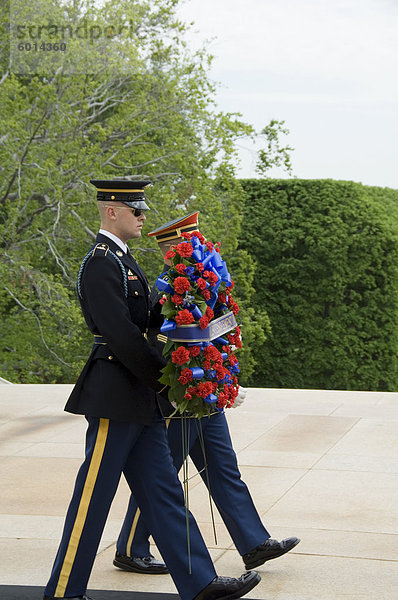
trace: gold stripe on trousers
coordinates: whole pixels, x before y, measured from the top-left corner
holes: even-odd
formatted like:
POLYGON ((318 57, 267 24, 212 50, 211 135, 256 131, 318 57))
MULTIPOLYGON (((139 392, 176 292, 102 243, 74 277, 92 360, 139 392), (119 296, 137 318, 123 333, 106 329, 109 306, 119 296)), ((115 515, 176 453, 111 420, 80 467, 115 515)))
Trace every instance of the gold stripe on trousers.
POLYGON ((100 418, 100 421, 95 444, 80 501, 73 528, 71 534, 68 546, 64 559, 55 593, 55 597, 64 597, 70 575, 72 570, 81 536, 85 523, 91 499, 98 474, 106 442, 109 428, 109 419, 100 418))

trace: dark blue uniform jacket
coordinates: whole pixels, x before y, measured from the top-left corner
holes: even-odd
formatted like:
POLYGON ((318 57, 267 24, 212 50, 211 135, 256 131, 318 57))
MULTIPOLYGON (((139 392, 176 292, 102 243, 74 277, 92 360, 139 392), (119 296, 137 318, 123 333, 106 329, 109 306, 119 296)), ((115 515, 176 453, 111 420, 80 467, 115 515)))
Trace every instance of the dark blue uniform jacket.
POLYGON ((73 413, 125 421, 131 421, 150 425, 156 404, 156 393, 165 387, 157 381, 161 375, 160 369, 167 364, 160 353, 149 343, 144 335, 150 327, 160 326, 160 313, 150 310, 149 287, 143 272, 134 259, 128 255, 118 256, 126 275, 124 278, 120 263, 109 253, 121 254, 120 249, 114 242, 105 236, 98 234, 96 243, 91 250, 91 254, 85 263, 80 280, 80 297, 81 306, 87 325, 92 333, 103 336, 102 344, 94 345, 91 353, 65 406, 65 410, 73 413))

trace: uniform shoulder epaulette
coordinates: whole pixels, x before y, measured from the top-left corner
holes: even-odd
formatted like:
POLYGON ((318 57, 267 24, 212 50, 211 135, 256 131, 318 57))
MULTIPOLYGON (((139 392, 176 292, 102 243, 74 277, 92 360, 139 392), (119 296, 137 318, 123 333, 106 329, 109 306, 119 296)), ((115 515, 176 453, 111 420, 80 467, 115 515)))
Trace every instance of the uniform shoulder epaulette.
POLYGON ((118 263, 121 272, 122 278, 122 284, 125 297, 129 296, 128 295, 128 289, 127 276, 126 271, 123 264, 119 258, 115 253, 111 251, 108 245, 104 243, 97 243, 93 249, 88 252, 81 263, 77 278, 77 291, 80 298, 82 298, 81 287, 81 282, 84 269, 87 262, 90 258, 94 256, 99 257, 101 256, 106 257, 110 257, 118 263))
POLYGON ((107 255, 110 250, 108 245, 104 243, 97 243, 91 252, 92 256, 96 255, 97 256, 107 256, 107 255))

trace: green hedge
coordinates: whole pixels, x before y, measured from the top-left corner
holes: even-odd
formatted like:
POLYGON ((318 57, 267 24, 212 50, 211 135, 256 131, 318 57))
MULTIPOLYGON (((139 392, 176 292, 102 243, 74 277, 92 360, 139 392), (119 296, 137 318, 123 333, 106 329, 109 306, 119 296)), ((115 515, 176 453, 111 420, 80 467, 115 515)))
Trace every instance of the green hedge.
POLYGON ((271 323, 272 333, 252 350, 257 359, 257 367, 249 382, 252 386, 360 390, 398 390, 397 352, 398 348, 398 190, 365 186, 347 181, 293 179, 289 180, 241 180, 245 192, 244 225, 240 247, 249 252, 256 261, 254 306, 256 310, 267 310, 271 323))

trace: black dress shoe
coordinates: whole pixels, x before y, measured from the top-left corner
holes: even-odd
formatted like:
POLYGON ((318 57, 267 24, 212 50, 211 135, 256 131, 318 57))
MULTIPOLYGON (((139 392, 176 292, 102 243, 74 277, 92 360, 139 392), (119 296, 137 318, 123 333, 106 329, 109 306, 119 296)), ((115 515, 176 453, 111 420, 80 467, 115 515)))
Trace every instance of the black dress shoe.
POLYGON ((257 572, 253 571, 249 571, 237 579, 228 577, 217 577, 196 596, 193 600, 234 600, 242 597, 256 586, 260 582, 261 578, 257 572))
POLYGON ((259 566, 270 560, 277 558, 288 552, 300 542, 300 539, 296 537, 290 537, 279 542, 273 539, 269 539, 249 552, 242 556, 246 568, 251 569, 259 566))
POLYGON ((113 561, 114 565, 122 570, 144 574, 165 574, 170 573, 164 563, 156 559, 151 555, 144 557, 128 557, 117 552, 113 561))

